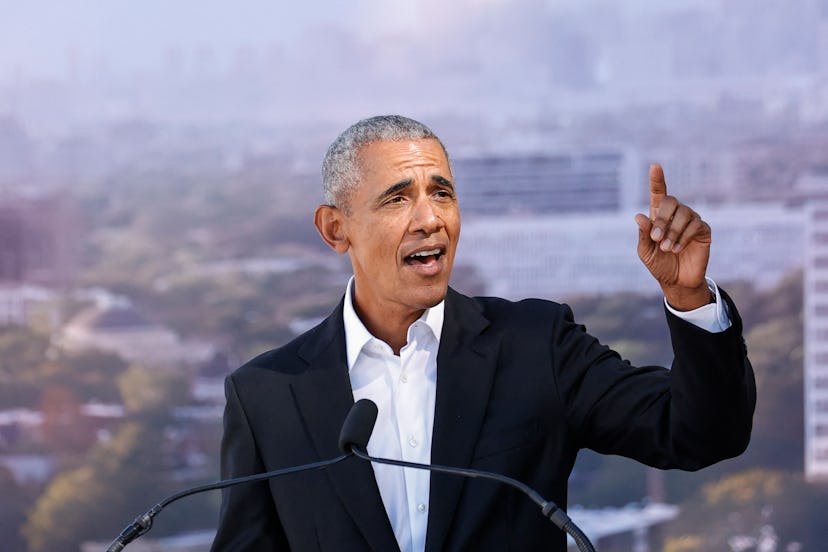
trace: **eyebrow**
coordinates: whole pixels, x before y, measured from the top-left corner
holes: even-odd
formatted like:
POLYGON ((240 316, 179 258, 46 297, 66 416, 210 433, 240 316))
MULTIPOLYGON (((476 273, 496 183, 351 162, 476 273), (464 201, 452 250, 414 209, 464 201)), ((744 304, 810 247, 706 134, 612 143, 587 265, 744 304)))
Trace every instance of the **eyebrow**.
POLYGON ((454 188, 453 183, 444 177, 439 175, 432 176, 432 180, 442 186, 451 189, 453 192, 454 188))
POLYGON ((384 199, 404 189, 409 186, 413 183, 413 179, 405 179, 394 184, 389 187, 381 193, 378 197, 379 201, 380 200, 384 199))
MULTIPOLYGON (((413 179, 405 179, 392 185, 385 190, 378 196, 378 200, 384 199, 408 187, 413 183, 413 179)), ((435 175, 431 177, 434 182, 441 186, 449 189, 453 191, 454 187, 451 181, 440 175, 435 175)))

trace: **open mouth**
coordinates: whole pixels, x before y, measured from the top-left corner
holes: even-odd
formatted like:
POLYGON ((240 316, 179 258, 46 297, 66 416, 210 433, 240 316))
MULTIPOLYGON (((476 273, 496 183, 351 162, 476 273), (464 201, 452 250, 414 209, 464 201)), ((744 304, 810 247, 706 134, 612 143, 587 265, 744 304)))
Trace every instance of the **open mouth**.
POLYGON ((440 259, 444 252, 442 248, 435 248, 435 249, 420 251, 414 253, 405 258, 405 262, 410 265, 415 264, 421 264, 425 265, 440 259))

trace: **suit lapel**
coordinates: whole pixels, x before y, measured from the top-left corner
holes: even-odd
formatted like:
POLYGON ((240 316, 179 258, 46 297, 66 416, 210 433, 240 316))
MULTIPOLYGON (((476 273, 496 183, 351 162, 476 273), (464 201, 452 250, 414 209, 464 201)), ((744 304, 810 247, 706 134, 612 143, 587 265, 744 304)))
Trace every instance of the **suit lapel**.
MULTIPOLYGON (((449 289, 445 306, 445 317, 438 355, 437 387, 431 459, 432 463, 458 467, 469 467, 477 438, 483 421, 495 371, 499 339, 480 334, 489 324, 474 301, 449 289)), ((426 544, 426 551, 442 550, 466 478, 432 473, 430 487, 430 504, 426 544)))
MULTIPOLYGON (((341 304, 322 326, 318 334, 305 342, 299 351, 299 356, 309 363, 308 368, 292 382, 291 387, 295 401, 314 444, 319 458, 331 458, 339 455, 338 441, 341 424, 354 402, 347 368, 341 304)), ((326 469, 333 487, 365 538, 370 548, 374 550, 399 550, 395 537, 383 505, 370 463, 352 457, 326 469)))

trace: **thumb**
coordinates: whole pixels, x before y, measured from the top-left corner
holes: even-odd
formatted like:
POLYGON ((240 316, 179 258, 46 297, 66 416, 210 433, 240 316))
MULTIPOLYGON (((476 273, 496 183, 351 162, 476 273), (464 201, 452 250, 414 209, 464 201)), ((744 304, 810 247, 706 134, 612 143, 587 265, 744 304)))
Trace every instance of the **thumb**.
POLYGON ((652 221, 645 215, 641 213, 635 214, 635 220, 639 228, 639 239, 645 239, 650 240, 650 232, 652 228, 652 221))
POLYGON ((650 233, 653 225, 649 218, 645 215, 640 213, 635 215, 635 220, 638 226, 639 232, 637 248, 640 257, 643 259, 643 255, 652 250, 657 246, 650 237, 650 233))

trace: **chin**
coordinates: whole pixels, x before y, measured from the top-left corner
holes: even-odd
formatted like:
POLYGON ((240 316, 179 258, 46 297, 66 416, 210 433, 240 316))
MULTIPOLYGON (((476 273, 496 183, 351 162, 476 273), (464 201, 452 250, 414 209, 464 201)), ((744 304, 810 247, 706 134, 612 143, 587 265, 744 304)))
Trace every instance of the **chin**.
POLYGON ((443 283, 442 285, 431 288, 428 289, 417 295, 415 302, 420 305, 420 308, 429 308, 433 307, 445 299, 447 293, 448 285, 443 283))

